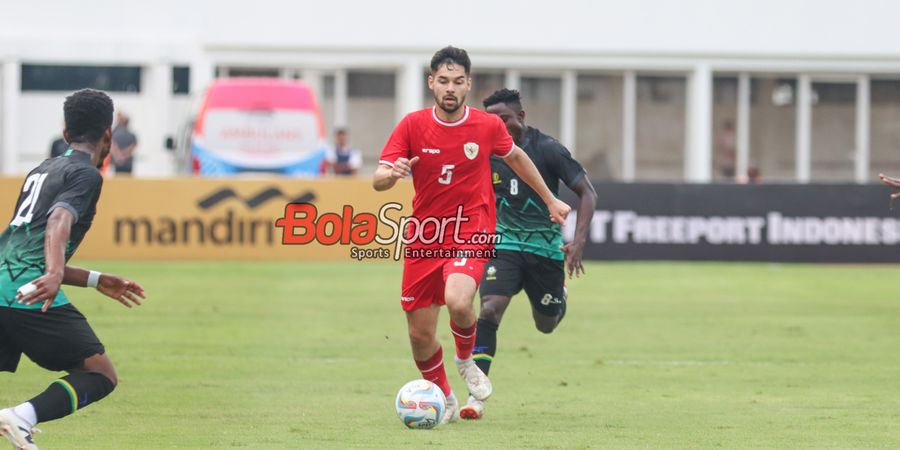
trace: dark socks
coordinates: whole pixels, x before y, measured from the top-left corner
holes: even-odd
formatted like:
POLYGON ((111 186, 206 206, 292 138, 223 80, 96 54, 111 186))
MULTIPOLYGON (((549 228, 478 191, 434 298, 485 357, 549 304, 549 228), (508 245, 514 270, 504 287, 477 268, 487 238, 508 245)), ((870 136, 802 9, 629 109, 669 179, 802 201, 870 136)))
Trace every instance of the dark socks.
POLYGON ((38 422, 44 422, 57 419, 71 414, 80 409, 107 396, 115 387, 107 377, 98 373, 72 373, 54 382, 43 392, 29 401, 34 406, 38 422))
POLYGON ((477 323, 476 340, 473 354, 473 358, 476 364, 485 374, 489 373, 491 363, 496 351, 496 336, 498 328, 498 324, 482 319, 478 319, 477 323))

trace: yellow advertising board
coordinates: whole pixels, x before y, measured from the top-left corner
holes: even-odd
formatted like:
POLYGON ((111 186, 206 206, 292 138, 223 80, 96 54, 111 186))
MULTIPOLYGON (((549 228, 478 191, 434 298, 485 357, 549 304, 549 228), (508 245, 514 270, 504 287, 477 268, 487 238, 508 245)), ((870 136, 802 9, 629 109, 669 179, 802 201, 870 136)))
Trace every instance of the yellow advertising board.
MULTIPOLYGON (((285 215, 286 206, 291 203, 307 203, 314 206, 318 217, 333 212, 342 219, 323 225, 326 234, 347 234, 353 224, 351 216, 366 213, 377 215, 384 204, 397 204, 388 215, 393 218, 411 215, 412 182, 402 182, 389 191, 375 192, 369 179, 324 179, 320 180, 211 178, 138 179, 114 178, 105 180, 94 223, 77 253, 78 258, 144 260, 333 260, 350 259, 353 245, 339 242, 331 245, 323 245, 317 240, 301 245, 283 245, 283 233, 290 232, 290 227, 277 227, 276 222, 285 215)), ((4 197, 0 200, 11 218, 22 179, 7 178, 0 181, 4 197)), ((380 248, 373 243, 360 248, 380 248)))

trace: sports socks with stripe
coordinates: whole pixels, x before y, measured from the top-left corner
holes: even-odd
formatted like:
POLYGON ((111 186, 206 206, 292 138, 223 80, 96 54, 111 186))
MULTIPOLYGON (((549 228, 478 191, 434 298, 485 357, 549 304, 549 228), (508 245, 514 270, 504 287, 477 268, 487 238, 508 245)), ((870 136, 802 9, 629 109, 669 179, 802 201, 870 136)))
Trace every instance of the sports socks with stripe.
POLYGON ((434 383, 441 388, 445 396, 450 396, 452 392, 446 373, 443 362, 443 356, 442 349, 440 346, 436 353, 425 361, 415 361, 416 364, 422 375, 423 379, 430 381, 434 383))
POLYGON ((61 418, 102 399, 114 390, 115 386, 107 377, 100 373, 71 373, 52 383, 44 392, 29 400, 35 411, 37 422, 44 422, 61 418))
POLYGON ((471 358, 476 339, 476 324, 472 324, 471 326, 464 328, 457 325, 451 320, 450 323, 451 330, 456 344, 456 357, 460 360, 465 360, 471 358))
POLYGON ((477 366, 487 375, 489 372, 491 363, 496 351, 496 340, 498 324, 482 319, 478 319, 477 324, 477 338, 475 342, 473 357, 477 366))

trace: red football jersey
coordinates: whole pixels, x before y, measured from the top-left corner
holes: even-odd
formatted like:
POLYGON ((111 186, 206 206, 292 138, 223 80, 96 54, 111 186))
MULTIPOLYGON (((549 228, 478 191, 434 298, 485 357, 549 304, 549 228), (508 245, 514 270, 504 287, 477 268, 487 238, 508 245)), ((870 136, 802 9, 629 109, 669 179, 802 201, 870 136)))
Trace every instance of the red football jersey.
MULTIPOLYGON (((497 116, 466 106, 464 116, 458 121, 450 123, 440 120, 436 113, 436 106, 414 112, 405 116, 395 128, 381 154, 380 163, 391 166, 396 159, 402 157, 410 159, 418 156, 420 160, 411 168, 415 192, 413 200, 413 216, 420 220, 433 217, 438 219, 457 216, 457 207, 463 205, 463 216, 469 219, 460 225, 460 237, 467 238, 473 233, 494 233, 496 224, 494 193, 492 184, 490 158, 492 154, 502 157, 508 156, 514 147, 514 143, 501 119, 497 116)), ((447 226, 443 247, 453 247, 454 242, 446 236, 452 236, 452 227, 447 226)))

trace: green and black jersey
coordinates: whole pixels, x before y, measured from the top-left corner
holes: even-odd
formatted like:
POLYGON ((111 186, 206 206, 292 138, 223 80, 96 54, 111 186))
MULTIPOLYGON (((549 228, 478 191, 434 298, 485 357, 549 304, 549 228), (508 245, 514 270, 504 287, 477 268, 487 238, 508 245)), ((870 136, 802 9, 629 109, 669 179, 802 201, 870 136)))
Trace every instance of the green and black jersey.
MULTIPOLYGON (((66 262, 73 255, 92 223, 102 185, 102 177, 91 161, 91 156, 83 151, 69 150, 60 156, 46 160, 28 174, 19 195, 12 219, 0 238, 0 307, 9 307, 37 309, 41 307, 40 302, 30 306, 20 305, 14 301, 17 288, 43 275, 45 271, 44 239, 48 217, 55 208, 64 208, 70 211, 75 218, 65 252, 66 262)), ((61 290, 51 306, 55 307, 69 302, 61 290)))
MULTIPOLYGON (((491 157, 492 179, 496 200, 497 232, 501 237, 497 249, 532 253, 556 260, 564 260, 564 254, 560 249, 563 243, 559 225, 550 221, 548 207, 530 186, 521 180, 501 158, 491 157)), ((536 128, 528 127, 522 142, 518 144, 528 155, 534 163, 550 190, 557 196, 560 180, 572 189, 585 175, 585 171, 581 165, 573 159, 569 151, 555 139, 542 133, 536 128)))

